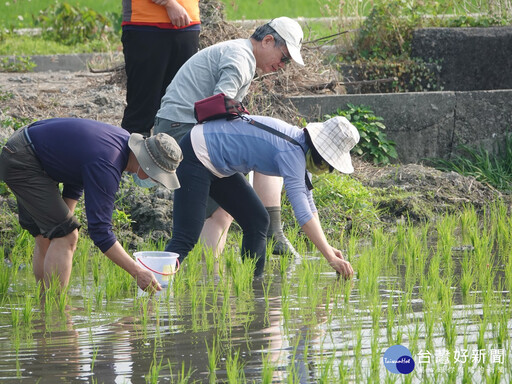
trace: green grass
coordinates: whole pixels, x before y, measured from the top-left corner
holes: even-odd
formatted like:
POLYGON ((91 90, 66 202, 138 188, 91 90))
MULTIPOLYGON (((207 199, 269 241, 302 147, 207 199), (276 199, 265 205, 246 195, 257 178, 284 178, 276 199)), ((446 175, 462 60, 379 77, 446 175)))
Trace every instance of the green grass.
POLYGON ((0 44, 0 55, 44 55, 59 54, 82 53, 95 53, 117 51, 121 49, 121 44, 120 39, 103 40, 74 45, 66 45, 53 41, 45 39, 40 36, 30 36, 8 35, 0 44))
MULTIPOLYGON (((333 16, 339 14, 337 7, 338 2, 326 0, 269 0, 247 1, 223 0, 228 20, 247 19, 268 19, 281 16, 313 18, 333 16)), ((34 26, 33 16, 53 3, 46 0, 0 0, 0 26, 7 28, 25 28, 34 26)), ((481 2, 476 0, 465 0, 461 1, 446 0, 437 2, 442 12, 450 13, 483 12, 487 7, 487 1, 481 2), (476 6, 483 2, 481 10, 476 6)), ((67 0, 70 4, 93 9, 98 12, 105 15, 114 13, 120 15, 122 11, 121 1, 101 0, 67 0)), ((372 4, 384 1, 356 0, 345 1, 341 14, 348 16, 356 16, 367 15, 372 4)))
MULTIPOLYGON (((56 1, 43 0, 0 0, 0 26, 7 28, 26 28, 34 26, 34 16, 37 16, 39 12, 45 9, 56 1)), ((106 15, 110 13, 116 13, 121 15, 122 9, 122 1, 100 0, 68 0, 67 2, 72 5, 78 5, 92 9, 102 14, 106 15)))
POLYGON ((484 183, 489 184, 498 189, 509 192, 512 190, 512 136, 507 134, 495 154, 491 153, 484 148, 473 148, 467 145, 461 145, 460 149, 462 149, 463 154, 454 156, 451 160, 434 160, 433 162, 436 167, 443 171, 454 171, 466 176, 471 176, 484 183))

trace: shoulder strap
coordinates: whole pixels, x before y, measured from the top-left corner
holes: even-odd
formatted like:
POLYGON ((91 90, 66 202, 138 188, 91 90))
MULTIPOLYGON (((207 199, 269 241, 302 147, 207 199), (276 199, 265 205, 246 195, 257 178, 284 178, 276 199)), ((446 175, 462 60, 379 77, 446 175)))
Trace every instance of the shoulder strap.
MULTIPOLYGON (((249 119, 248 123, 284 139, 295 145, 299 146, 306 155, 306 152, 303 146, 298 142, 294 139, 287 135, 282 132, 262 123, 258 122, 253 119, 249 119)), ((306 170, 305 178, 305 182, 308 190, 313 190, 313 185, 306 170)), ((243 119, 245 117, 239 116, 243 119)))
POLYGON ((264 130, 280 137, 290 142, 295 145, 299 146, 305 153, 304 149, 301 144, 294 139, 280 131, 277 130, 269 126, 256 121, 254 119, 250 119, 249 122, 250 124, 255 126, 264 130))

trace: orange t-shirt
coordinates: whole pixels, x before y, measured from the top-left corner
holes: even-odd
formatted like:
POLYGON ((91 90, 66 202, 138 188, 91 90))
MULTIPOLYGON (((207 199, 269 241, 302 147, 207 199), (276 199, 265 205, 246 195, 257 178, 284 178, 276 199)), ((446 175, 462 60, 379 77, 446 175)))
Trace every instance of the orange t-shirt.
POLYGON ((190 27, 191 25, 200 24, 199 9, 199 0, 177 0, 177 2, 185 8, 191 20, 190 24, 184 27, 179 28, 174 26, 171 22, 164 6, 157 5, 151 0, 123 0, 123 20, 122 25, 139 25, 156 26, 161 28, 178 29, 190 27))

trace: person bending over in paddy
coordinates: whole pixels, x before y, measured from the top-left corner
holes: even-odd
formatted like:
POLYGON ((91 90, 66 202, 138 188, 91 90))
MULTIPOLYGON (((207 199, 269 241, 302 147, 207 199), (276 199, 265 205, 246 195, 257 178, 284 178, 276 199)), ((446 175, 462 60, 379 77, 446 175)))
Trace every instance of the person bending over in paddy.
POLYGON ((97 247, 109 258, 132 275, 141 289, 162 290, 153 273, 138 265, 123 248, 114 235, 111 223, 115 197, 123 171, 131 173, 136 184, 147 188, 158 184, 172 190, 180 187, 175 171, 182 158, 181 149, 173 138, 163 133, 146 139, 138 133, 129 134, 125 129, 86 119, 59 118, 39 121, 18 130, 9 138, 0 155, 0 178, 9 186, 17 200, 20 225, 34 236, 33 270, 37 281, 42 282, 47 289, 54 274, 58 278, 62 288, 68 285, 72 267, 72 257, 77 245, 79 224, 73 213, 78 200, 84 193, 89 235, 97 247), (59 189, 59 183, 63 183, 62 194, 59 189))
MULTIPOLYGON (((220 93, 241 102, 247 94, 257 71, 264 74, 278 71, 285 68, 291 61, 303 66, 304 62, 300 53, 304 33, 299 23, 287 17, 278 17, 258 27, 248 39, 238 39, 221 42, 203 49, 191 57, 179 70, 166 91, 155 119, 154 133, 166 133, 172 136, 178 141, 197 123, 194 113, 194 103, 220 93)), ((283 233, 281 221, 281 205, 282 179, 268 176, 255 172, 254 177, 254 187, 269 213, 270 221, 267 238, 274 254, 295 254, 295 250, 283 233)), ((204 224, 201 239, 204 245, 212 249, 214 255, 219 255, 224 247, 228 231, 233 218, 219 207, 216 201, 210 200, 207 206, 207 219, 204 224)))
POLYGON ((311 192, 310 173, 318 174, 335 170, 350 174, 353 170, 349 151, 359 142, 359 132, 345 117, 335 117, 323 123, 310 123, 302 130, 278 119, 260 116, 245 116, 234 120, 215 120, 196 125, 180 142, 184 159, 176 172, 182 187, 174 192, 173 236, 164 250, 179 253, 179 261, 183 260, 198 241, 204 221, 208 196, 210 196, 238 222, 243 232, 242 257, 256 258, 255 276, 262 274, 265 262, 267 229, 269 225, 269 214, 253 189, 242 174, 253 170, 266 175, 283 177, 285 189, 294 211, 295 216, 304 232, 320 251, 332 267, 346 279, 353 275, 352 265, 343 258, 342 252, 329 245, 322 229, 311 192), (261 122, 267 129, 261 127, 261 122))

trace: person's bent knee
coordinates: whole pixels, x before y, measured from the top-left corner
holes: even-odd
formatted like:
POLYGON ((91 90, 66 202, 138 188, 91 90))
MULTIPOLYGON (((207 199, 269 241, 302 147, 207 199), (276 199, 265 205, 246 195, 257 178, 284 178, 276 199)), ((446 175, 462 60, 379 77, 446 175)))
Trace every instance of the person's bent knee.
POLYGON ((72 248, 73 252, 77 249, 76 248, 78 241, 79 236, 78 231, 78 229, 74 229, 72 232, 65 236, 65 237, 69 243, 69 244, 72 248))
POLYGON ((55 238, 61 238, 66 236, 71 235, 70 238, 76 237, 78 240, 78 230, 81 226, 75 217, 71 216, 64 221, 58 225, 47 231, 43 235, 51 240, 55 238))
POLYGON ((209 218, 217 222, 231 222, 233 219, 231 215, 223 209, 219 207, 209 218))

